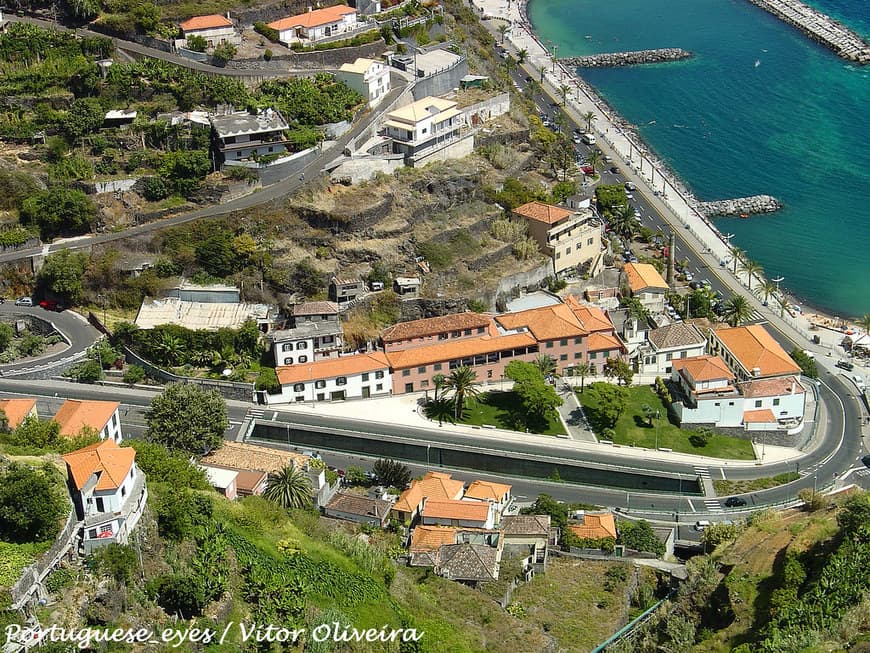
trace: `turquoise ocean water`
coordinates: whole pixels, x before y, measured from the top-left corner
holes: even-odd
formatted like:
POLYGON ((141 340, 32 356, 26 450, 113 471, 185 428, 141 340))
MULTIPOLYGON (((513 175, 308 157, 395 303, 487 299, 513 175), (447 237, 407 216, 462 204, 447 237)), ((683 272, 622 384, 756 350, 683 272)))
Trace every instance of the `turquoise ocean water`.
MULTIPOLYGON (((540 39, 558 44, 558 57, 615 51, 679 46, 696 54, 685 62, 617 69, 584 69, 579 71, 622 116, 638 127, 642 136, 702 201, 763 193, 779 197, 787 207, 779 213, 747 219, 717 219, 719 231, 736 234, 734 242, 763 266, 768 277, 785 276, 784 286, 803 302, 844 317, 870 313, 870 67, 854 67, 745 0, 531 0, 528 14, 540 39)), ((870 35, 870 4, 865 0, 813 0, 814 5, 866 36, 870 35)))

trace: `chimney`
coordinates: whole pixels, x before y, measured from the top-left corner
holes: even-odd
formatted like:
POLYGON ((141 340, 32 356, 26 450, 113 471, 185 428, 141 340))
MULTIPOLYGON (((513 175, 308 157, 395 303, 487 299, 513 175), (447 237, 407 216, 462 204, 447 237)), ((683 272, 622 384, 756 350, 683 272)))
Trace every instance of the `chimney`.
POLYGON ((761 371, 759 367, 754 367, 751 372, 753 377, 759 377, 761 373, 761 371))
POLYGON ((671 233, 669 239, 668 259, 667 266, 667 284, 672 287, 674 283, 675 267, 675 237, 674 233, 671 233))

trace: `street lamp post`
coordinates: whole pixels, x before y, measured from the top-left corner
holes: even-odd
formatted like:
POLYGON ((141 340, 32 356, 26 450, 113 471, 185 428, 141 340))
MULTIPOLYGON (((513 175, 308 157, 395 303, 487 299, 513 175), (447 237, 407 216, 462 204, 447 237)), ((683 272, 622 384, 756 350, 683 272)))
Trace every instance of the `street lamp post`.
POLYGON ((656 423, 655 442, 655 450, 658 451, 658 438, 659 424, 660 412, 658 409, 655 414, 656 423))
POLYGON ((777 294, 780 294, 780 282, 784 280, 784 276, 780 276, 778 277, 770 279, 775 283, 776 283, 777 289, 777 294))

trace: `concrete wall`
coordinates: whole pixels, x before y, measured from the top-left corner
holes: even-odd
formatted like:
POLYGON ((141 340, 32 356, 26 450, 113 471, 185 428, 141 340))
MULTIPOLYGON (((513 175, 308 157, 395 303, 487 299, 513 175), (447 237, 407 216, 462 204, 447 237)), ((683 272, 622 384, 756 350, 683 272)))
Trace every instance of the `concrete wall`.
POLYGON ((413 167, 422 167, 430 163, 452 159, 464 158, 472 153, 474 149, 474 134, 468 134, 453 142, 449 145, 423 157, 416 158, 408 163, 413 167))
POLYGON ((473 127, 494 118, 508 113, 510 109, 510 97, 509 93, 503 93, 499 95, 484 101, 469 106, 463 109, 463 114, 461 118, 467 126, 473 127))
POLYGON ((396 170, 404 167, 404 157, 400 155, 391 155, 382 157, 373 155, 367 155, 344 159, 341 164, 331 171, 331 179, 336 182, 349 181, 352 185, 371 179, 373 175, 379 172, 391 174, 396 170))
POLYGON ((457 62, 451 67, 446 68, 425 78, 419 78, 416 82, 413 91, 413 97, 415 101, 429 96, 439 96, 459 87, 461 78, 468 74, 468 61, 464 58, 457 62))
POLYGON ((388 49, 382 38, 371 43, 359 46, 340 48, 311 52, 304 52, 275 56, 269 61, 259 59, 237 59, 227 62, 225 68, 241 70, 284 71, 290 69, 309 69, 313 71, 328 70, 336 70, 344 63, 352 63, 358 58, 367 58, 376 59, 388 49))
POLYGON ((502 278, 489 300, 490 308, 495 311, 496 306, 496 302, 499 297, 506 297, 516 293, 518 297, 520 289, 526 289, 531 288, 536 290, 540 287, 540 283, 547 277, 552 275, 552 263, 548 260, 537 267, 530 270, 516 273, 502 278))

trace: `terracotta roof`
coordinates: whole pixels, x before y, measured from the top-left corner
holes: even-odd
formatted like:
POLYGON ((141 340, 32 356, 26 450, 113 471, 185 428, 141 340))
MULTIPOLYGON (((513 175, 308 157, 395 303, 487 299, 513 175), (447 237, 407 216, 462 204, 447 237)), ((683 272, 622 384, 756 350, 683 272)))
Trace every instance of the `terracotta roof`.
POLYGON ((548 537, 550 530, 550 515, 510 515, 502 518, 501 523, 501 528, 504 535, 531 536, 535 536, 548 537))
POLYGON ((441 545, 454 544, 457 531, 455 527, 437 526, 429 526, 419 525, 413 530, 409 549, 409 553, 436 552, 441 545))
POLYGON ((279 381, 282 385, 307 382, 320 379, 326 379, 388 369, 390 366, 385 355, 381 351, 363 354, 358 354, 287 366, 279 366, 276 370, 279 381))
POLYGON ((560 303, 496 316, 496 320, 506 329, 516 329, 525 327, 540 341, 572 337, 581 337, 588 334, 587 330, 583 328, 574 313, 567 305, 560 303))
POLYGON ((777 421, 775 416, 771 409, 759 409, 755 410, 744 411, 743 418, 744 423, 773 423, 777 421))
POLYGON ((594 333, 589 336, 587 343, 587 352, 597 351, 614 350, 622 351, 624 346, 621 340, 616 336, 612 334, 600 333, 594 333))
POLYGON ((334 6, 315 10, 301 14, 288 17, 269 23, 267 26, 280 31, 300 27, 310 28, 329 24, 340 21, 343 16, 347 14, 356 13, 356 10, 344 5, 338 5, 334 6))
POLYGON ((401 351, 387 352, 386 356, 394 370, 465 358, 505 350, 532 346, 537 344, 536 340, 530 333, 519 333, 502 336, 483 336, 446 341, 401 351))
POLYGON ((213 465, 236 470, 257 470, 269 473, 277 472, 289 466, 295 465, 299 467, 304 467, 310 459, 308 456, 266 447, 230 441, 225 441, 219 449, 202 458, 200 462, 209 465, 213 465))
POLYGON ((733 373, 724 361, 719 356, 705 355, 690 357, 682 359, 676 359, 672 361, 672 369, 678 371, 685 370, 688 375, 696 382, 722 380, 733 381, 735 377, 733 373))
POLYGON ((52 420, 60 424, 60 434, 64 436, 77 436, 85 426, 90 427, 100 433, 121 404, 117 402, 67 399, 61 406, 52 420))
POLYGON ((82 489, 93 474, 99 475, 95 490, 110 490, 117 489, 128 475, 135 460, 136 453, 134 449, 129 447, 120 447, 110 438, 67 454, 62 457, 67 464, 73 482, 78 490, 82 489))
POLYGON ((569 307, 585 329, 591 333, 598 331, 610 331, 614 329, 614 325, 606 313, 599 307, 580 303, 578 299, 572 295, 565 296, 565 304, 569 307))
POLYGON ((385 329, 381 337, 383 341, 387 343, 425 337, 458 330, 475 329, 483 327, 488 329, 492 323, 492 317, 483 314, 471 312, 465 312, 398 323, 385 329))
POLYGON ((629 286, 632 292, 637 292, 647 288, 662 289, 666 290, 670 287, 662 277, 655 267, 650 264, 636 263, 629 263, 624 266, 623 270, 627 277, 629 286))
POLYGON ((330 301, 318 301, 314 302, 308 302, 292 305, 292 316, 301 316, 327 314, 333 314, 337 315, 339 312, 338 305, 330 301))
POLYGON ((422 513, 423 517, 438 519, 465 520, 472 521, 486 522, 489 516, 489 504, 482 502, 469 502, 458 500, 438 500, 426 499, 422 513))
POLYGON ((498 549, 485 545, 464 543, 445 545, 439 548, 435 573, 450 579, 480 581, 497 580, 499 570, 498 549))
POLYGON ((742 395, 748 398, 763 397, 773 397, 793 394, 802 394, 806 391, 795 377, 777 377, 779 378, 762 379, 758 379, 745 382, 738 384, 742 395))
POLYGON ((713 331, 714 336, 728 349, 746 371, 751 374, 754 368, 759 368, 761 376, 775 376, 789 374, 800 374, 801 369, 794 361, 767 331, 762 325, 752 325, 739 327, 718 329, 713 331))
POLYGON ((484 500, 501 501, 506 494, 510 493, 512 486, 483 480, 474 480, 466 490, 464 496, 467 498, 484 500))
POLYGON ((233 23, 225 16, 217 14, 210 14, 212 15, 197 16, 180 23, 180 27, 184 32, 199 30, 227 27, 232 27, 233 23))
POLYGON ((236 489, 241 494, 252 494, 257 490, 262 490, 263 484, 268 479, 268 473, 261 470, 238 470, 238 475, 236 479, 236 489))
POLYGON ((532 201, 514 209, 513 213, 525 218, 550 225, 555 224, 564 219, 574 214, 574 211, 557 206, 547 204, 536 201, 532 201))
POLYGON ((16 429, 22 422, 35 408, 36 399, 32 398, 13 398, 9 399, 0 400, 0 408, 5 414, 7 418, 9 429, 16 429))
POLYGON ((421 479, 412 481, 410 487, 401 494, 398 500, 394 505, 394 509, 398 511, 409 512, 416 510, 424 497, 433 500, 454 500, 460 498, 465 484, 457 479, 452 479, 450 474, 439 472, 429 471, 421 479))
POLYGON ((582 524, 570 525, 570 530, 580 538, 597 539, 609 537, 616 538, 617 534, 614 516, 612 513, 587 514, 584 515, 582 524))
POLYGON ((648 340, 659 350, 685 347, 693 345, 705 345, 706 339, 697 328, 690 324, 682 322, 675 322, 673 324, 648 331, 648 340))
POLYGON ((325 509, 367 517, 374 517, 381 521, 383 521, 389 513, 391 508, 391 503, 385 500, 377 499, 346 493, 338 492, 327 505, 325 509))

